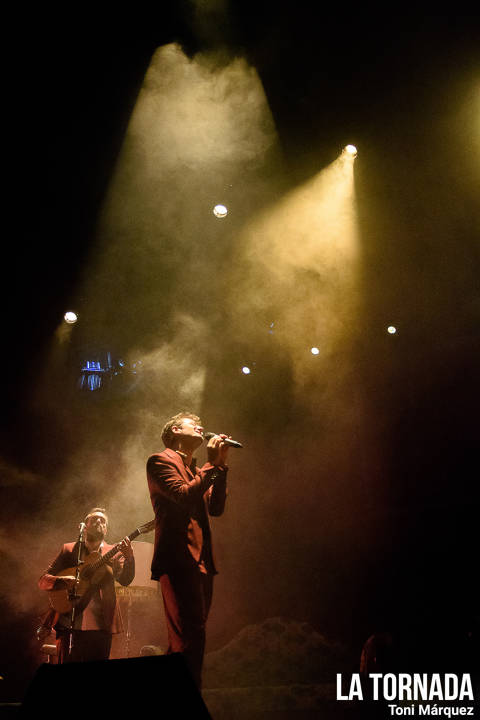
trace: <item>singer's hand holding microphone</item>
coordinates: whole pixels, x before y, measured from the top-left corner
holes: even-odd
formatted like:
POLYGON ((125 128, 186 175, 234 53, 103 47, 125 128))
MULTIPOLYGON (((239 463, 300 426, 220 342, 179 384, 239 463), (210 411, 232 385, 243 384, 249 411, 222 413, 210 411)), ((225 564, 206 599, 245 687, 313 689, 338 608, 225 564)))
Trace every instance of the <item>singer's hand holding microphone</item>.
POLYGON ((225 434, 219 434, 208 432, 204 434, 204 438, 208 441, 207 446, 208 460, 214 465, 223 466, 227 464, 228 451, 230 447, 242 448, 241 444, 225 434))

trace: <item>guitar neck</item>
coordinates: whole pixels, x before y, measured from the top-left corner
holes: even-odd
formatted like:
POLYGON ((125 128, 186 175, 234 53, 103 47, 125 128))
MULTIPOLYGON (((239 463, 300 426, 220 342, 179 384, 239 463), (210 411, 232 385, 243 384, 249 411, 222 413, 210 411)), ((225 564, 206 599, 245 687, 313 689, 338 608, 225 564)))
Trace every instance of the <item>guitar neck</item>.
MULTIPOLYGON (((91 571, 94 571, 99 568, 105 563, 109 561, 112 558, 118 553, 118 549, 121 543, 116 543, 108 552, 103 555, 90 566, 91 571)), ((140 535, 140 531, 141 530, 137 529, 127 537, 131 541, 140 535)))

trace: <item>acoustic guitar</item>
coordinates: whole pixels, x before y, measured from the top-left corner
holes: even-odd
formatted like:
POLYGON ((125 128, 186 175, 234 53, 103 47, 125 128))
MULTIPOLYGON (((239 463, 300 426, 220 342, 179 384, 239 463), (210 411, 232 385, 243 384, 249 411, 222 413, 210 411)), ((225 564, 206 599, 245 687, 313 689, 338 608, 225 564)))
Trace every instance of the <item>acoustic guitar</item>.
MULTIPOLYGON (((79 578, 75 590, 75 595, 67 588, 48 591, 50 605, 58 613, 62 614, 71 612, 75 601, 77 609, 81 609, 88 604, 90 591, 101 582, 107 572, 112 572, 112 568, 106 564, 118 553, 121 542, 119 542, 103 555, 99 551, 92 552, 77 566, 65 569, 58 573, 58 577, 67 576, 76 576, 78 566, 79 578), (82 598, 87 601, 82 603, 82 598)), ((142 534, 149 533, 155 526, 155 519, 134 530, 128 537, 130 541, 142 534)))

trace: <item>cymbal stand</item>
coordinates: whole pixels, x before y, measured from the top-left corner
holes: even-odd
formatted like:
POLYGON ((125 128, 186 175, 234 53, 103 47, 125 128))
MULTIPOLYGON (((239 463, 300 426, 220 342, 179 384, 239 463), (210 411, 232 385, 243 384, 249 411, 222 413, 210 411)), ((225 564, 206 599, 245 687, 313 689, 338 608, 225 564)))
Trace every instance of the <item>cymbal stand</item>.
POLYGON ((126 643, 126 657, 128 658, 130 655, 130 651, 131 629, 131 618, 132 600, 132 596, 129 592, 128 596, 127 615, 126 643))

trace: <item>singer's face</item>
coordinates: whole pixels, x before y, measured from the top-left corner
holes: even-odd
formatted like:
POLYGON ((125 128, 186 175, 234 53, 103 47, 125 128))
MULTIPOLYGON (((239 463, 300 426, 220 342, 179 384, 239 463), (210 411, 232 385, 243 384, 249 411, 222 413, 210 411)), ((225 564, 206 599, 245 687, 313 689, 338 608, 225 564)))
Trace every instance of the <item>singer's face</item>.
POLYGON ((179 439, 181 439, 184 444, 187 443, 195 447, 199 447, 203 441, 203 427, 192 419, 190 418, 183 418, 180 426, 173 429, 179 439))
POLYGON ((106 516, 102 513, 98 512, 88 517, 86 524, 86 531, 89 536, 97 538, 101 537, 105 537, 107 530, 107 520, 106 516))

